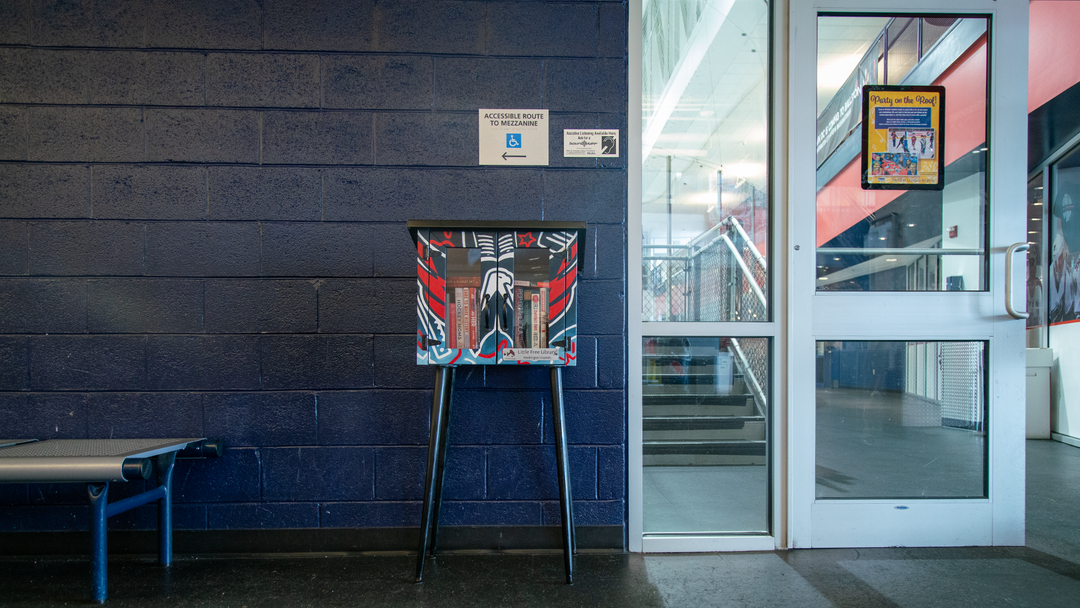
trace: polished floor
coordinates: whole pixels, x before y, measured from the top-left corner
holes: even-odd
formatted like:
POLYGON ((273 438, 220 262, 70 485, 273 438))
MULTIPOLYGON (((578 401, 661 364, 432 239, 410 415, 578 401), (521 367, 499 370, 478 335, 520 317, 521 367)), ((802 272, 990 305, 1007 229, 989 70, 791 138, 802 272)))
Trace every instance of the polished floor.
MULTIPOLYGON (((1049 441, 1028 441, 1028 542, 1025 548, 915 548, 807 550, 743 554, 651 555, 580 554, 573 586, 564 585, 559 554, 445 554, 429 564, 423 585, 412 583, 413 555, 352 555, 238 558, 181 556, 170 569, 161 569, 148 559, 115 559, 110 562, 110 606, 219 606, 254 608, 260 606, 575 606, 628 608, 637 606, 826 607, 922 607, 1007 606, 1070 607, 1080 605, 1080 528, 1075 524, 1080 507, 1080 449, 1049 441)), ((19 558, 0 561, 0 606, 55 606, 87 604, 88 562, 81 560, 19 558)))

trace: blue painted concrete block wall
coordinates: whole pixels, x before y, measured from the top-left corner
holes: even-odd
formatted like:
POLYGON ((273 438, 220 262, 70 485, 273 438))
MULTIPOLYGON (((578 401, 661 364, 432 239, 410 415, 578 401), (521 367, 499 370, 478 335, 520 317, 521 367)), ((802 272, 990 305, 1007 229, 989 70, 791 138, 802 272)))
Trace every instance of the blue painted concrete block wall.
MULTIPOLYGON (((406 219, 582 220, 589 223, 581 288, 579 364, 565 372, 572 475, 579 525, 625 524, 626 403, 626 162, 562 158, 562 128, 619 128, 626 139, 626 5, 621 2, 235 0, 121 0, 75 3, 53 0, 0 0, 0 436, 51 438, 218 435, 229 445, 224 458, 177 465, 177 525, 189 529, 394 527, 418 525, 433 373, 414 364, 415 265, 406 219), (548 108, 551 116, 550 167, 477 167, 477 108, 548 108)), ((539 525, 559 522, 546 370, 461 369, 452 419, 444 523, 452 525, 539 525)), ((85 529, 84 489, 75 485, 0 485, 0 531, 85 529)), ((153 527, 152 508, 109 520, 113 527, 153 527)), ((132 494, 140 484, 119 484, 111 495, 132 494)))

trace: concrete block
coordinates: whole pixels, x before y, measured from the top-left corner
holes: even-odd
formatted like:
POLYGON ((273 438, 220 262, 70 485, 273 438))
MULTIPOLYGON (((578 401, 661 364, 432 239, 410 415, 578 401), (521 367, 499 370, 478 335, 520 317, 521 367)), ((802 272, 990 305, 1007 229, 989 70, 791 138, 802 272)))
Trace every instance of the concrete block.
POLYGON ((209 217, 213 220, 281 220, 316 221, 320 219, 320 208, 321 174, 319 169, 307 169, 287 167, 278 168, 248 167, 209 167, 208 172, 209 204, 209 217))
POLYGON ((144 159, 142 110, 138 108, 34 107, 29 110, 28 144, 30 161, 97 162, 138 162, 144 159))
POLYGON ((254 336, 150 336, 147 341, 146 371, 147 375, 147 387, 151 390, 254 390, 259 388, 260 380, 258 338, 254 336))
POLYGON ((591 334, 623 336, 625 331, 625 317, 626 311, 624 282, 616 280, 590 280, 581 282, 578 290, 579 300, 578 313, 579 331, 586 331, 591 334))
POLYGON ((198 280, 170 279, 92 279, 87 282, 87 319, 89 333, 197 333, 203 331, 203 282, 198 280))
POLYGON ((269 164, 371 164, 373 160, 372 133, 373 114, 369 113, 337 112, 268 112, 263 115, 263 162, 269 164))
POLYGON ((173 223, 149 223, 146 228, 146 271, 149 275, 182 276, 254 276, 260 273, 260 232, 258 223, 229 223, 205 222, 173 223))
MULTIPOLYGON (((602 501, 594 501, 586 500, 582 501, 574 500, 574 521, 576 526, 624 525, 626 520, 625 506, 622 500, 602 501)), ((561 525, 561 513, 559 501, 543 502, 543 525, 561 525)))
POLYGON ((579 157, 564 157, 564 129, 598 129, 596 113, 581 113, 579 114, 563 114, 549 115, 550 132, 549 145, 549 166, 553 168, 595 168, 597 164, 597 158, 579 157))
POLYGON ((375 118, 376 164, 385 165, 476 166, 479 156, 477 135, 478 129, 478 114, 431 114, 425 113, 411 114, 379 113, 375 118))
POLYGON ((379 246, 374 248, 374 276, 379 277, 392 277, 415 278, 416 274, 416 249, 403 221, 391 225, 385 224, 379 227, 380 240, 379 246))
MULTIPOLYGON (((547 500, 559 498, 555 451, 554 446, 497 446, 488 449, 488 500, 547 500)), ((574 497, 595 496, 595 448, 570 448, 571 489, 574 497)))
POLYGON ((494 525, 517 526, 539 526, 542 522, 540 503, 533 501, 529 502, 451 501, 445 501, 440 509, 440 525, 455 526, 485 526, 494 525))
POLYGON ((87 328, 86 305, 86 282, 82 279, 0 278, 0 333, 84 333, 87 328))
POLYGON ((28 256, 27 223, 23 221, 0 220, 0 275, 26 275, 28 271, 28 256))
POLYGON ((205 326, 208 333, 281 333, 314 332, 317 328, 317 296, 316 287, 311 281, 299 280, 207 280, 205 286, 205 326))
POLYGON ((143 390, 146 384, 146 338, 139 336, 36 336, 30 338, 30 390, 143 390))
POLYGON ((261 450, 262 459, 263 500, 339 501, 372 500, 374 490, 374 450, 370 448, 344 447, 325 447, 278 448, 261 450))
POLYGON ((433 193, 431 206, 434 214, 425 217, 458 217, 508 221, 548 219, 543 216, 543 189, 542 170, 530 167, 514 168, 450 169, 435 172, 432 178, 433 193))
MULTIPOLYGON (((326 528, 348 527, 352 528, 405 527, 418 527, 421 519, 421 502, 395 502, 352 502, 324 503, 320 504, 321 513, 320 517, 321 527, 326 528)), ((439 521, 444 521, 441 515, 439 521)))
POLYGON ((374 364, 375 386, 379 388, 431 388, 434 384, 434 369, 430 366, 416 366, 415 341, 412 330, 409 335, 400 336, 392 335, 374 335, 374 364))
POLYGON ((541 391, 526 392, 518 391, 455 390, 454 402, 468 406, 454 409, 454 420, 449 429, 449 442, 458 445, 541 444, 543 422, 550 414, 550 392, 545 400, 541 391))
POLYGON ((203 53, 181 52, 91 52, 89 60, 89 103, 98 104, 196 106, 204 105, 204 73, 206 58, 203 53))
POLYGON ((426 467, 427 447, 389 447, 391 448, 375 448, 375 500, 421 500, 423 495, 424 478, 426 467))
POLYGON ((606 389, 621 389, 624 385, 626 370, 626 346, 622 336, 604 336, 597 339, 597 371, 598 387, 606 389))
POLYGON ((372 229, 369 225, 322 223, 264 223, 262 227, 263 256, 262 273, 266 276, 295 276, 299 277, 368 276, 372 275, 372 229))
POLYGON ((0 341, 0 391, 18 391, 25 390, 28 386, 28 375, 29 349, 28 338, 23 336, 1 336, 0 341))
POLYGON ((597 447, 597 475, 598 499, 603 500, 621 500, 625 495, 626 461, 624 446, 597 447))
POLYGON ((543 175, 544 219, 556 221, 585 221, 591 223, 624 224, 626 215, 626 172, 617 170, 547 170, 543 175))
POLYGON ((313 445, 316 438, 316 409, 315 398, 312 393, 286 392, 262 392, 256 393, 231 392, 205 394, 203 406, 203 424, 206 436, 224 439, 225 445, 235 447, 262 446, 313 445))
POLYGON ((30 4, 19 0, 11 0, 0 3, 0 44, 26 45, 30 43, 30 4))
POLYGON ((203 437, 203 395, 196 393, 89 393, 86 404, 88 436, 114 438, 154 438, 203 437))
POLYGON ((372 386, 372 339, 368 336, 265 336, 260 341, 261 354, 262 386, 266 389, 351 389, 366 388, 372 386))
MULTIPOLYGON (((565 406, 564 413, 566 422, 568 441, 573 444, 595 444, 616 445, 624 443, 626 435, 625 425, 626 409, 626 397, 622 390, 603 391, 564 391, 565 406)), ((545 439, 553 436, 551 426, 547 424, 545 430, 545 439)))
POLYGON ((104 165, 91 167, 91 183, 92 217, 100 219, 200 220, 206 220, 208 210, 207 177, 205 168, 192 166, 160 166, 104 165))
POLYGON ((324 170, 323 199, 323 218, 328 221, 392 221, 403 222, 409 219, 437 217, 433 186, 435 171, 409 168, 329 168, 324 170))
POLYGON ((325 333, 387 333, 412 334, 416 328, 416 279, 331 279, 322 282, 319 291, 319 330, 325 333))
POLYGON ((5 434, 12 437, 27 438, 35 438, 40 440, 55 439, 80 439, 87 438, 87 414, 86 395, 78 393, 33 393, 19 395, 11 394, 0 397, 0 416, 4 421, 5 434))
MULTIPOLYGON (((108 518, 109 530, 156 530, 158 522, 156 509, 132 509, 108 518)), ((202 505, 173 505, 172 521, 174 530, 189 530, 193 529, 202 530, 206 529, 206 507, 202 505)), ((115 484, 111 486, 109 494, 110 500, 116 500, 114 490, 124 486, 132 486, 130 482, 126 484, 115 484)))
POLYGON ((403 0, 377 5, 375 13, 378 36, 376 50, 386 52, 396 52, 482 55, 486 53, 486 27, 489 4, 481 2, 403 0))
POLYGON ((563 372, 564 389, 582 389, 595 388, 597 384, 597 363, 596 338, 589 336, 579 336, 577 342, 576 365, 572 367, 564 367, 563 372))
POLYGON ((10 218, 89 218, 89 168, 84 166, 64 165, 29 165, 0 163, 0 216, 10 218))
POLYGON ((548 108, 557 112, 602 112, 617 108, 626 107, 627 92, 626 75, 626 64, 624 59, 557 59, 546 63, 546 91, 545 100, 548 108))
POLYGON ((598 5, 598 57, 625 58, 627 53, 627 34, 628 20, 627 5, 620 3, 603 3, 598 5))
POLYGON ((174 472, 173 493, 174 503, 181 503, 247 502, 260 500, 260 456, 258 450, 249 448, 233 448, 227 446, 223 456, 219 458, 196 459, 179 461, 174 472))
POLYGON ((439 110, 475 111, 480 108, 543 108, 543 64, 540 59, 439 57, 435 59, 434 96, 434 109, 439 110))
POLYGON ((213 530, 244 529, 272 529, 319 528, 319 505, 314 503, 276 503, 258 502, 256 503, 230 504, 207 504, 207 528, 213 530))
POLYGON ((557 56, 594 57, 597 51, 597 5, 584 3, 576 4, 516 3, 500 3, 497 16, 493 15, 490 21, 490 33, 488 41, 488 53, 494 55, 557 56))
POLYGON ((29 504, 28 484, 2 484, 0 487, 0 507, 21 506, 29 504))
POLYGON ((33 2, 32 44, 44 46, 79 46, 134 47, 143 46, 146 28, 144 3, 119 0, 96 0, 92 2, 67 2, 60 0, 37 0, 33 2))
POLYGON ((432 395, 429 390, 377 390, 320 392, 317 396, 319 414, 318 425, 318 444, 323 445, 426 445, 428 441, 429 424, 432 395))
POLYGON ((27 160, 28 156, 27 129, 28 122, 26 108, 11 106, 0 106, 0 160, 8 161, 13 160, 27 160))
POLYGON ((29 243, 29 271, 34 275, 143 275, 144 227, 141 223, 117 221, 39 221, 29 223, 28 237, 29 243))
POLYGON ((1 48, 0 53, 0 103, 31 103, 81 104, 87 102, 87 53, 79 51, 68 51, 20 48, 1 48))
MULTIPOLYGON (((537 366, 492 366, 485 374, 485 387, 504 390, 534 389, 550 389, 550 368, 537 366)), ((542 394, 545 403, 550 407, 550 402, 545 394, 541 392, 535 393, 521 393, 517 395, 524 399, 541 399, 542 394)), ((550 410, 545 408, 545 415, 549 414, 550 410)))
POLYGON ((361 0, 353 2, 342 2, 335 0, 270 0, 265 2, 263 10, 264 38, 264 49, 356 51, 373 51, 373 20, 374 0, 361 0))
POLYGON ((241 49, 261 49, 262 37, 261 27, 262 3, 258 0, 238 0, 227 2, 215 0, 147 0, 147 47, 214 49, 230 48, 241 49))
POLYGON ((259 112, 246 110, 198 109, 146 109, 146 161, 164 162, 259 163, 260 144, 259 112))
POLYGON ((319 59, 316 55, 300 54, 267 54, 213 53, 208 55, 206 63, 206 104, 212 106, 283 107, 299 107, 312 108, 319 107, 320 98, 319 79, 319 59))
POLYGON ((593 224, 588 226, 587 240, 594 246, 586 248, 594 252, 594 259, 592 264, 586 261, 585 277, 622 280, 625 276, 626 263, 625 259, 627 247, 625 225, 619 224, 593 224))
POLYGON ((33 505, 31 506, 11 506, 0 508, 0 532, 63 531, 84 531, 88 529, 88 518, 89 510, 84 506, 67 505, 63 506, 53 506, 33 505))
POLYGON ((428 110, 432 108, 432 83, 433 65, 431 57, 369 55, 365 56, 330 55, 322 57, 322 101, 325 108, 387 110, 428 110))
POLYGON ((444 500, 479 500, 485 498, 487 485, 487 450, 483 448, 450 446, 447 450, 443 496, 444 500))

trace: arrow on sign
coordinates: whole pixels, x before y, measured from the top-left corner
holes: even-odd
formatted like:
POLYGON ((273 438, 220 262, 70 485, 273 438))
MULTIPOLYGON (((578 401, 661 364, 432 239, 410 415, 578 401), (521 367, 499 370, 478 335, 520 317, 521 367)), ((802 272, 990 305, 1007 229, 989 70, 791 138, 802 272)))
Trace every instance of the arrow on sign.
POLYGON ((526 155, 508 155, 508 153, 503 153, 501 157, 505 160, 509 158, 526 158, 526 155))

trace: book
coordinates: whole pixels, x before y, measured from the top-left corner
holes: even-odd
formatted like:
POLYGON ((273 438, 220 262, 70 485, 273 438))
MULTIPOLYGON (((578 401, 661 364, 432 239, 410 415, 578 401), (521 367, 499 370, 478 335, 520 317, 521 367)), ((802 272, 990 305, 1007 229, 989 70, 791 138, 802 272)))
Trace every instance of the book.
POLYGON ((528 292, 524 292, 520 304, 522 315, 522 319, 520 333, 521 338, 520 343, 520 348, 526 348, 530 347, 529 340, 531 333, 531 299, 528 292))
POLYGON ((456 320, 456 348, 465 348, 463 316, 464 312, 463 289, 462 287, 455 288, 456 320))
POLYGON ((537 347, 545 349, 548 345, 548 304, 547 300, 548 296, 548 287, 541 287, 539 291, 539 343, 537 347))
POLYGON ((516 286, 514 292, 514 319, 513 338, 515 347, 522 348, 525 346, 524 337, 524 288, 516 286))
POLYGON ((481 277, 472 275, 466 276, 451 276, 446 279, 446 287, 474 287, 479 288, 481 285, 481 277))
POLYGON ((542 347, 540 340, 541 310, 539 292, 533 290, 529 296, 531 300, 531 331, 529 348, 538 348, 542 347))
POLYGON ((468 288, 468 299, 470 310, 470 342, 469 347, 473 349, 478 348, 479 336, 477 332, 478 320, 478 303, 476 298, 478 290, 474 288, 468 288))
POLYGON ((451 301, 447 306, 447 315, 446 324, 447 328, 446 347, 451 349, 456 348, 456 304, 451 301))

